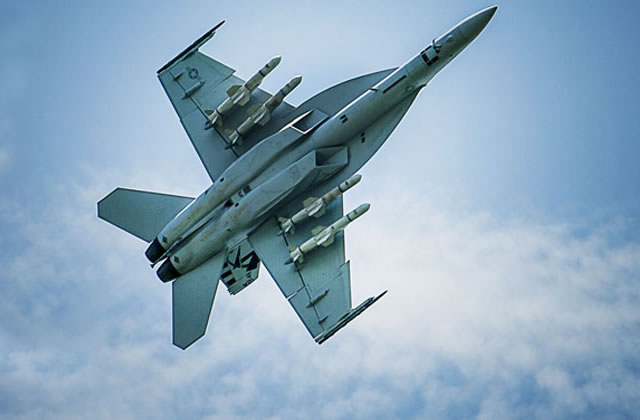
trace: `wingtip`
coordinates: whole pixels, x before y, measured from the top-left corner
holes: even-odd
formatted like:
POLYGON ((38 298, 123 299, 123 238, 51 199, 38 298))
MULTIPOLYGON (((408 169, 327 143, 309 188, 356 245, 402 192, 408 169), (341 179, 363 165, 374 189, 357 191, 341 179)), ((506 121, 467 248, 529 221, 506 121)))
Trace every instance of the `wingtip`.
POLYGON ((220 27, 227 21, 223 20, 213 27, 204 34, 181 52, 158 70, 157 71, 158 75, 166 70, 181 59, 194 51, 198 49, 205 43, 214 35, 216 30, 220 28, 220 27))
POLYGON ((330 338, 337 332, 344 327, 350 322, 363 313, 367 309, 370 307, 388 292, 388 289, 383 292, 375 297, 371 297, 367 299, 355 308, 352 309, 346 314, 335 324, 328 330, 320 334, 314 338, 318 344, 322 344, 330 338))
POLYGON ((182 350, 186 350, 191 346, 197 341, 204 336, 204 332, 203 334, 190 341, 187 340, 183 342, 181 338, 176 338, 175 334, 174 333, 173 342, 174 346, 182 350))
POLYGON ((226 20, 222 19, 224 20, 221 21, 211 29, 211 32, 213 32, 219 28, 224 24, 226 23, 226 20))

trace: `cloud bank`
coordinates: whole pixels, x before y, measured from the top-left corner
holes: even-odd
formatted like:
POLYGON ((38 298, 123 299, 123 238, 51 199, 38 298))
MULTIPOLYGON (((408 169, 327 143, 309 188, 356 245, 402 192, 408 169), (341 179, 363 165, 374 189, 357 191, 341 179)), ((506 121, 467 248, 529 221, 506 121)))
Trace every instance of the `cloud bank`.
POLYGON ((0 311, 0 373, 0 417, 7 418, 265 418, 628 418, 640 411, 639 302, 640 244, 620 239, 626 220, 617 219, 586 231, 576 224, 551 224, 526 218, 498 221, 489 215, 454 210, 436 201, 416 201, 411 191, 390 201, 375 201, 365 223, 354 224, 347 233, 348 256, 351 260, 354 303, 385 289, 391 290, 379 303, 322 346, 315 345, 264 270, 256 283, 234 298, 220 288, 207 336, 185 353, 170 345, 170 289, 159 283, 142 258, 145 245, 95 218, 95 202, 110 188, 89 173, 79 182, 51 186, 37 216, 26 204, 3 202, 0 209, 4 227, 1 263, 4 289, 0 311))

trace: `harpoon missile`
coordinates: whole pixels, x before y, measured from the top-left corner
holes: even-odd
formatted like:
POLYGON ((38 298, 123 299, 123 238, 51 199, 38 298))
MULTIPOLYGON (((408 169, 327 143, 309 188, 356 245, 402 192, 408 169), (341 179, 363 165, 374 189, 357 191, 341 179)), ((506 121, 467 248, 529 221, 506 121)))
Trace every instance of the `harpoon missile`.
POLYGON ((214 110, 205 110, 207 117, 206 129, 211 128, 216 122, 220 124, 222 116, 227 113, 236 105, 244 106, 249 102, 251 94, 261 83, 266 76, 278 66, 281 61, 281 56, 277 56, 273 58, 256 73, 242 85, 232 85, 227 91, 228 97, 214 110))
POLYGON ((320 226, 312 230, 312 237, 296 248, 290 247, 290 257, 284 264, 290 264, 295 262, 300 264, 304 262, 304 257, 321 245, 326 247, 332 244, 334 240, 335 234, 341 231, 349 224, 368 211, 371 205, 367 203, 361 205, 338 220, 328 227, 320 226))
POLYGON ((243 123, 234 130, 228 134, 230 142, 227 148, 234 146, 241 141, 242 137, 248 133, 255 125, 259 125, 263 126, 270 120, 272 112, 283 102, 284 98, 296 88, 300 83, 303 77, 299 76, 296 76, 287 83, 283 88, 261 105, 256 105, 249 108, 247 112, 249 116, 243 123))
POLYGON ((279 217, 278 219, 281 227, 281 234, 293 233, 295 225, 299 224, 310 217, 319 217, 324 214, 326 206, 348 190, 360 182, 362 176, 358 174, 351 177, 324 195, 320 198, 312 197, 306 199, 303 203, 304 208, 290 218, 279 217))

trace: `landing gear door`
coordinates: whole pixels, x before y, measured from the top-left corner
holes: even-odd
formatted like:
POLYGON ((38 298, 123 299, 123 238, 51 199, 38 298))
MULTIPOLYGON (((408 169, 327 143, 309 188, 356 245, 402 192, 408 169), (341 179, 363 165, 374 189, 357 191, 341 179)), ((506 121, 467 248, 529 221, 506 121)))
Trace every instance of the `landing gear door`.
POLYGON ((259 266, 260 260, 246 239, 229 250, 226 257, 224 265, 222 269, 221 279, 227 288, 230 294, 236 294, 242 290, 258 278, 259 270, 259 266))

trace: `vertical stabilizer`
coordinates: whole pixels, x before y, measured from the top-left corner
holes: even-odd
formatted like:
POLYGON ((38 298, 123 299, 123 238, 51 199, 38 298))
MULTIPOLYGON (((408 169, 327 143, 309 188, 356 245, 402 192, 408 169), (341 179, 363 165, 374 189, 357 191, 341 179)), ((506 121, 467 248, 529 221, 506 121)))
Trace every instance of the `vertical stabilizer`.
POLYGON ((220 252, 205 263, 193 270, 175 279, 172 286, 173 314, 173 344, 182 349, 186 349, 205 334, 217 288, 222 266, 225 260, 226 252, 220 252))

